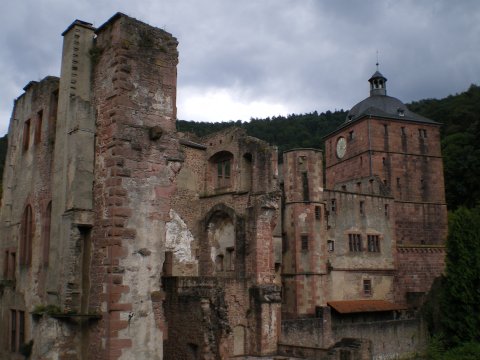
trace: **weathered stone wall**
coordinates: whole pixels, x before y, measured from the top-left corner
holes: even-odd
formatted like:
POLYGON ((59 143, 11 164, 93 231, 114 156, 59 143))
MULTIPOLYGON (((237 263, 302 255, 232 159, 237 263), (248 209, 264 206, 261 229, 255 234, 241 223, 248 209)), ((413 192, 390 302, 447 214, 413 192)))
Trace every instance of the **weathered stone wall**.
POLYGON ((443 175, 443 167, 440 149, 440 134, 438 125, 413 122, 371 118, 358 121, 331 136, 326 142, 326 178, 327 188, 332 189, 336 184, 350 180, 370 176, 378 176, 395 199, 394 209, 396 238, 399 244, 443 244, 446 238, 447 230, 445 195, 443 175), (341 160, 336 155, 336 142, 339 137, 347 138, 347 152, 341 160), (420 136, 420 130, 426 130, 427 137, 420 136), (351 140, 351 132, 355 133, 351 140))
POLYGON ((165 312, 169 322, 169 335, 165 345, 165 356, 169 359, 191 359, 195 358, 208 359, 225 359, 235 355, 242 355, 254 353, 253 335, 257 332, 255 325, 254 312, 250 310, 250 300, 245 281, 236 279, 195 277, 184 277, 182 278, 164 278, 164 288, 167 295, 165 301, 165 312), (238 331, 239 327, 243 331, 238 331))
POLYGON ((0 337, 0 357, 7 359, 12 354, 7 351, 10 347, 9 340, 10 310, 20 310, 25 312, 25 339, 29 340, 32 336, 34 324, 28 314, 36 306, 45 301, 46 293, 45 281, 49 256, 49 248, 46 230, 49 223, 48 210, 52 197, 52 189, 50 181, 52 174, 52 168, 56 113, 56 93, 58 89, 58 78, 48 76, 39 82, 31 82, 24 88, 25 92, 15 102, 9 127, 8 146, 3 182, 3 196, 0 214, 0 265, 2 270, 7 265, 10 269, 6 275, 3 271, 0 275, 2 281, 0 292, 0 332, 6 336, 0 337), (32 230, 30 255, 22 260, 21 242, 23 229, 22 223, 27 205, 32 208, 32 230))
POLYGON ((91 272, 91 287, 90 307, 101 313, 103 318, 95 325, 91 338, 89 353, 90 358, 130 359, 134 358, 161 359, 165 325, 161 307, 157 307, 156 297, 161 298, 160 285, 161 271, 164 259, 166 224, 170 219, 170 198, 175 190, 174 179, 181 166, 178 150, 178 141, 174 138, 176 113, 176 67, 178 60, 177 41, 169 34, 118 13, 98 30, 93 54, 97 54, 93 71, 94 103, 97 115, 97 134, 95 148, 95 224, 93 230, 93 254, 91 272))
POLYGON ((372 345, 372 359, 377 360, 386 360, 404 358, 420 353, 425 350, 426 344, 426 332, 423 323, 417 319, 409 320, 398 320, 345 324, 338 324, 333 326, 333 335, 337 342, 343 338, 354 338, 370 340, 372 345))
POLYGON ((407 303, 414 306, 419 306, 427 293, 429 292, 434 280, 443 274, 445 269, 445 257, 446 255, 444 247, 399 247, 397 250, 397 270, 395 278, 395 297, 397 302, 402 303, 407 303))

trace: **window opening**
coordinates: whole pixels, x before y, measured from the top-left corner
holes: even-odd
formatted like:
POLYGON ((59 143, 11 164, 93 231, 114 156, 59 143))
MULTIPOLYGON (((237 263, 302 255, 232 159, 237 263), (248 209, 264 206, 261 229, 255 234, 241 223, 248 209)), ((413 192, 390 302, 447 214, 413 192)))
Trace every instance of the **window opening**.
POLYGON ((380 252, 380 244, 379 235, 368 235, 367 238, 368 242, 368 246, 367 247, 369 252, 380 252))
POLYGON ((327 246, 328 252, 333 252, 334 250, 334 240, 328 240, 327 242, 327 246))
POLYGON ((24 123, 23 136, 23 150, 26 151, 28 150, 29 146, 30 138, 29 140, 30 134, 30 119, 29 119, 24 123))
POLYGON ((308 249, 308 235, 301 235, 301 247, 303 251, 309 250, 308 249))
POLYGON ((308 173, 306 172, 302 172, 302 179, 303 197, 303 201, 309 201, 309 190, 308 173))
POLYGON ((31 263, 33 231, 33 222, 32 209, 30 205, 27 205, 24 211, 24 214, 22 219, 21 230, 21 251, 20 258, 21 264, 25 265, 29 265, 31 263))
POLYGON ((40 110, 37 114, 37 120, 35 130, 34 142, 35 144, 39 144, 41 141, 41 135, 43 116, 43 110, 40 110))
POLYGON ((349 239, 349 248, 350 252, 361 252, 362 250, 362 242, 361 235, 359 234, 350 234, 348 235, 349 239))
POLYGON ((331 212, 334 213, 336 212, 336 199, 331 199, 331 212))
POLYGON ((364 215, 365 211, 365 208, 364 201, 360 201, 359 205, 360 215, 364 215))
POLYGON ((372 294, 372 286, 371 281, 370 279, 366 279, 364 280, 363 281, 363 289, 364 295, 369 296, 372 294))

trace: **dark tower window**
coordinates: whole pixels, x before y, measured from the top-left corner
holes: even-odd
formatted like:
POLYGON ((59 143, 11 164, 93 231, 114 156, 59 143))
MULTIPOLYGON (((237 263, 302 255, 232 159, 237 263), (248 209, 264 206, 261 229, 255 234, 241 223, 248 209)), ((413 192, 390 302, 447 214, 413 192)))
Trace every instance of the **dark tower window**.
POLYGON ((305 201, 309 201, 309 190, 308 173, 306 172, 302 172, 302 182, 303 196, 303 200, 305 201))
POLYGON ((302 251, 307 251, 309 247, 308 240, 308 235, 301 235, 301 247, 302 251))
POLYGON ((321 207, 319 206, 315 206, 315 218, 316 220, 320 220, 321 218, 321 207))

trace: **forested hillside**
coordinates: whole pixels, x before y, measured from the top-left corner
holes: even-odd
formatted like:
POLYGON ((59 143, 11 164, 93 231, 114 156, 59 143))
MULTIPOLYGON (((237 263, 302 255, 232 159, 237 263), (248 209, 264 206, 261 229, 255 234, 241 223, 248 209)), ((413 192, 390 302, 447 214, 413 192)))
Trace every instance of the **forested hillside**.
POLYGON ((191 132, 199 136, 201 136, 232 126, 244 127, 249 135, 262 139, 279 147, 279 152, 298 147, 306 147, 323 148, 323 137, 334 130, 345 121, 347 113, 342 110, 333 112, 328 111, 320 114, 316 112, 299 115, 292 114, 286 117, 280 116, 263 119, 252 118, 249 122, 234 121, 219 123, 208 123, 178 120, 177 127, 178 131, 191 132))
MULTIPOLYGON (((447 201, 449 209, 453 210, 462 205, 472 207, 480 203, 480 140, 480 87, 472 84, 467 91, 440 100, 434 99, 421 100, 407 105, 412 111, 443 124, 441 128, 447 201)), ((253 119, 249 122, 234 121, 221 123, 203 123, 179 120, 177 124, 177 130, 192 132, 200 136, 231 126, 238 126, 246 129, 248 134, 259 138, 278 146, 280 152, 297 147, 310 147, 323 148, 322 137, 334 130, 345 120, 347 112, 342 110, 333 112, 328 111, 320 114, 316 112, 300 115, 293 114, 286 117, 281 116, 263 119, 253 119)))

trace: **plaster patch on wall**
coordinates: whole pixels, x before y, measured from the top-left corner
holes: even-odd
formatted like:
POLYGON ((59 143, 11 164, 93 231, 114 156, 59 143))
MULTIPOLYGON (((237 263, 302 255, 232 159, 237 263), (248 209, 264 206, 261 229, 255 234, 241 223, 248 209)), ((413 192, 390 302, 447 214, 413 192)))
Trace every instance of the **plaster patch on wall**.
POLYGON ((185 223, 179 215, 172 208, 169 213, 171 220, 166 223, 166 251, 172 251, 176 259, 181 263, 190 262, 194 261, 191 250, 191 245, 194 240, 194 238, 192 234, 185 223))

